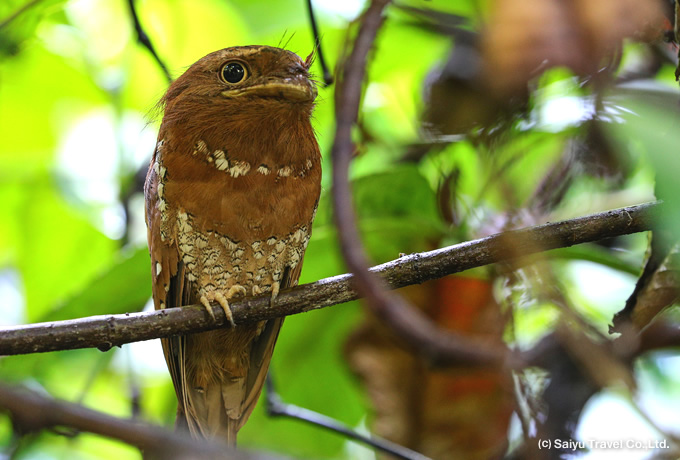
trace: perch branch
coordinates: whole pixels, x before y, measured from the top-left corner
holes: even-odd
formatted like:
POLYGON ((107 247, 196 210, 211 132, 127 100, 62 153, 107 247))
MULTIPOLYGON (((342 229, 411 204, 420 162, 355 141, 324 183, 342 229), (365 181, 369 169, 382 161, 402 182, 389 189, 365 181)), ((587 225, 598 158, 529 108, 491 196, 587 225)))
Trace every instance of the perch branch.
POLYGON ((122 419, 87 408, 77 404, 56 400, 26 389, 0 384, 0 408, 9 412, 16 432, 20 434, 39 431, 47 428, 68 427, 120 440, 139 448, 152 458, 175 459, 228 459, 247 460, 271 458, 274 457, 238 451, 216 441, 194 441, 186 434, 171 431, 133 419, 122 419))
MULTIPOLYGON (((395 289, 494 263, 509 261, 544 251, 644 231, 651 230, 655 218, 663 209, 661 203, 648 203, 567 220, 506 232, 428 252, 411 254, 371 268, 371 272, 381 277, 389 288, 395 289)), ((212 320, 204 307, 197 305, 150 312, 97 316, 70 320, 0 328, 0 356, 93 347, 104 350, 127 343, 215 329, 226 326, 227 322, 221 307, 212 308, 217 321, 212 320)), ((355 300, 360 296, 352 287, 352 275, 344 274, 302 285, 281 292, 271 307, 269 297, 263 296, 235 301, 231 305, 235 323, 252 322, 295 314, 355 300)))

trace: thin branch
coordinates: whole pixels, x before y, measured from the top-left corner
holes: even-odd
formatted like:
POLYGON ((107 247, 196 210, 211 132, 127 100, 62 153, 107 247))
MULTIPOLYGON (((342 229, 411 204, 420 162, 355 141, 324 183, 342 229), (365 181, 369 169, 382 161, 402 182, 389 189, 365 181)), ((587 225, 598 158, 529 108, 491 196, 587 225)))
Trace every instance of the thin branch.
POLYGON ((187 434, 171 431, 133 419, 121 419, 72 403, 56 400, 26 389, 0 384, 0 408, 9 411, 15 429, 20 435, 56 427, 69 427, 119 440, 137 447, 145 452, 145 458, 180 459, 238 459, 247 460, 271 458, 274 457, 237 451, 218 441, 194 440, 187 434))
POLYGON ((322 68, 323 75, 323 79, 326 86, 332 85, 334 79, 332 74, 328 68, 322 49, 321 40, 316 21, 313 9, 312 0, 307 0, 307 6, 309 18, 311 25, 313 34, 315 41, 315 47, 317 51, 319 62, 322 68))
POLYGON ((373 434, 365 435, 332 418, 299 406, 283 402, 274 387, 271 369, 266 378, 266 408, 267 414, 273 417, 281 416, 295 419, 335 432, 384 452, 396 458, 407 460, 430 460, 429 458, 419 453, 373 434))
POLYGON ((159 66, 164 74, 170 84, 173 80, 167 67, 156 51, 149 37, 142 26, 137 13, 135 5, 135 0, 128 0, 131 16, 137 37, 139 43, 143 45, 151 54, 156 62, 159 66))
POLYGON ((41 2, 43 0, 31 0, 20 7, 13 13, 0 22, 0 31, 7 26, 25 12, 29 9, 41 2))
MULTIPOLYGON (((370 272, 381 277, 388 287, 395 289, 494 263, 520 259, 525 256, 553 249, 649 230, 656 218, 663 210, 662 203, 649 203, 572 219, 506 232, 428 252, 411 254, 372 268, 370 272)), ((150 312, 99 316, 63 321, 0 328, 0 356, 93 347, 104 350, 127 343, 157 338, 216 329, 226 325, 224 313, 220 307, 212 308, 217 320, 213 322, 203 306, 196 305, 150 312)), ((282 291, 272 306, 268 295, 236 301, 230 305, 236 323, 259 321, 305 312, 354 300, 360 297, 352 287, 353 275, 344 274, 282 291)), ((466 340, 470 345, 478 348, 472 356, 462 352, 458 357, 458 364, 465 363, 473 365, 497 363, 504 358, 504 350, 489 351, 472 340, 466 340)))

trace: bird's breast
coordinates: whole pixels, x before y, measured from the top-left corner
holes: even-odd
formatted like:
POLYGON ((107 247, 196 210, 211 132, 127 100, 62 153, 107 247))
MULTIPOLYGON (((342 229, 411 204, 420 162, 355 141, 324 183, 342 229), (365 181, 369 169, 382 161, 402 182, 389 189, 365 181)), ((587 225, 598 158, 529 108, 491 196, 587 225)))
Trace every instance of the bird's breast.
POLYGON ((280 282, 286 267, 293 269, 300 263, 310 237, 311 226, 320 190, 320 158, 308 157, 285 165, 269 160, 256 162, 222 149, 209 147, 205 142, 198 142, 190 152, 171 152, 162 140, 159 149, 164 151, 157 158, 156 170, 159 178, 158 191, 158 205, 161 212, 161 235, 175 243, 186 270, 186 277, 198 286, 202 295, 214 290, 223 291, 234 285, 246 286, 254 295, 270 290, 274 284, 280 282))

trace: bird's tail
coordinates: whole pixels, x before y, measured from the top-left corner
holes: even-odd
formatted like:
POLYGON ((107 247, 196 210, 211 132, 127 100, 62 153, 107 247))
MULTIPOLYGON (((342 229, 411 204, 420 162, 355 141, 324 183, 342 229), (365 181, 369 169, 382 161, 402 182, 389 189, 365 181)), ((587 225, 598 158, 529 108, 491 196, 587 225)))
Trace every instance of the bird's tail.
POLYGON ((229 390, 234 394, 241 394, 242 400, 243 390, 238 387, 238 381, 211 384, 204 388, 198 390, 190 388, 187 393, 188 398, 185 417, 188 429, 195 438, 218 439, 224 441, 230 446, 235 446, 237 433, 241 425, 242 414, 238 410, 228 409, 241 406, 229 401, 229 390))
MULTIPOLYGON (((213 438, 225 441, 232 446, 236 446, 236 435, 252 413, 263 387, 276 340, 283 321, 282 317, 259 324, 255 338, 249 341, 245 370, 239 377, 235 373, 217 372, 210 381, 199 386, 183 385, 182 398, 183 417, 192 436, 198 438, 213 438)), ((182 366, 184 373, 187 366, 182 366)), ((180 414, 178 410, 178 424, 180 414)))

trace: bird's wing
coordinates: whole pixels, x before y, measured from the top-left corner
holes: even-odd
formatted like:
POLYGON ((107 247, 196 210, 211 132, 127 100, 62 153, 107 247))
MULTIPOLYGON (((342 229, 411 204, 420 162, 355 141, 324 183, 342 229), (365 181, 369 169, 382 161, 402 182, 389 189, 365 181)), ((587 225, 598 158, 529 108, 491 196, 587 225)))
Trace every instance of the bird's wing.
MULTIPOLYGON (((179 259, 179 252, 175 243, 171 238, 164 240, 161 236, 161 212, 158 206, 158 194, 159 172, 157 155, 155 151, 148 171, 144 189, 146 201, 145 215, 147 220, 148 238, 152 270, 152 290, 155 309, 172 308, 186 304, 190 286, 186 286, 183 265, 179 259)), ((179 403, 178 407, 177 426, 187 427, 183 401, 185 400, 183 363, 184 339, 183 335, 161 339, 164 354, 179 403)))

